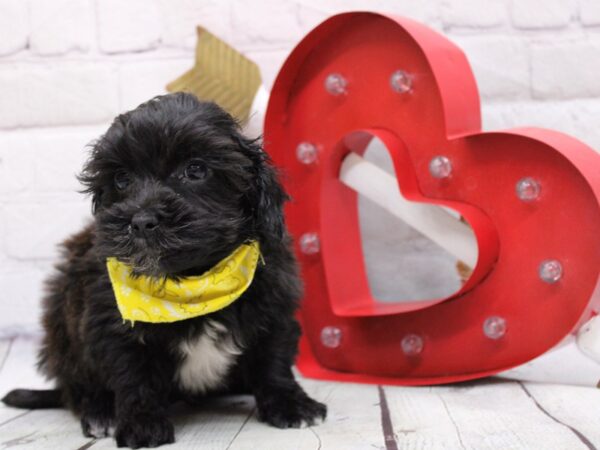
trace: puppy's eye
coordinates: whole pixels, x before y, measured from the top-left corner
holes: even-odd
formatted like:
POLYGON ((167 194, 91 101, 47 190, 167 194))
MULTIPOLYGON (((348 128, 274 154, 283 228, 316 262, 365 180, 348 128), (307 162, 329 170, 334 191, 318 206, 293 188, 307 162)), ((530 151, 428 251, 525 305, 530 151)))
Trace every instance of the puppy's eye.
POLYGON ((120 171, 115 174, 114 179, 115 187, 120 191, 124 190, 128 187, 130 183, 130 179, 129 175, 125 172, 124 171, 120 171))
POLYGON ((196 162, 192 162, 184 169, 184 176, 188 179, 194 181, 202 180, 207 176, 208 170, 202 163, 196 162))

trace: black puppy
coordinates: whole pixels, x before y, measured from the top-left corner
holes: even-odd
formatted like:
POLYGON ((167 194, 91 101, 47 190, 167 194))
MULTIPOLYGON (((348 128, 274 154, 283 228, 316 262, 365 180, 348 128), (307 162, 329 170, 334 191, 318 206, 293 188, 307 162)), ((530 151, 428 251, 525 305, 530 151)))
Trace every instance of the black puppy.
POLYGON ((326 416, 326 406, 311 399, 294 380, 292 369, 300 330, 294 316, 302 288, 281 209, 286 197, 268 158, 256 141, 245 139, 233 118, 213 103, 201 102, 191 95, 179 93, 158 97, 115 119, 105 135, 96 142, 80 178, 92 197, 95 223, 64 242, 63 260, 57 267, 59 272, 49 281, 43 320, 45 335, 38 366, 49 377, 56 380, 57 389, 48 391, 14 390, 2 400, 8 405, 26 408, 68 407, 80 415, 84 435, 104 438, 113 427, 118 446, 152 447, 175 441, 173 427, 165 412, 170 402, 180 399, 196 400, 206 393, 250 392, 255 396, 259 420, 280 428, 310 425, 326 416), (203 274, 242 245, 253 240, 260 244, 261 259, 251 284, 238 300, 221 310, 194 318, 167 323, 128 322, 120 315, 107 271, 106 259, 113 256, 130 267, 134 276, 179 280, 203 274))

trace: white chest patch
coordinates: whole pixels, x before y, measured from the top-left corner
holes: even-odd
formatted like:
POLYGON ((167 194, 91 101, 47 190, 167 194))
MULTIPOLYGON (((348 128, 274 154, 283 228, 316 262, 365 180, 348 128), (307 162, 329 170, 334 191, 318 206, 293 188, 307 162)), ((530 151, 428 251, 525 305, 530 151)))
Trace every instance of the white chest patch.
POLYGON ((203 334, 192 340, 182 342, 179 346, 179 350, 184 358, 176 374, 176 379, 180 387, 184 390, 195 393, 203 393, 220 386, 224 381, 230 367, 234 362, 237 356, 241 354, 241 350, 234 342, 231 335, 223 325, 217 322, 209 321, 203 334))

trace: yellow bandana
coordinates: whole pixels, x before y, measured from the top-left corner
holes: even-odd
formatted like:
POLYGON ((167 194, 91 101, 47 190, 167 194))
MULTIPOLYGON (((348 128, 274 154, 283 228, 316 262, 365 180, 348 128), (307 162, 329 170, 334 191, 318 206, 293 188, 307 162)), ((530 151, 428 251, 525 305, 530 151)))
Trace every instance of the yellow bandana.
POLYGON ((155 323, 179 321, 211 313, 227 307, 243 294, 252 282, 260 254, 258 242, 254 241, 239 247, 231 254, 202 275, 182 279, 178 281, 170 280, 159 280, 145 276, 131 277, 132 268, 114 258, 107 258, 107 267, 119 310, 123 318, 132 322, 138 321, 155 323))

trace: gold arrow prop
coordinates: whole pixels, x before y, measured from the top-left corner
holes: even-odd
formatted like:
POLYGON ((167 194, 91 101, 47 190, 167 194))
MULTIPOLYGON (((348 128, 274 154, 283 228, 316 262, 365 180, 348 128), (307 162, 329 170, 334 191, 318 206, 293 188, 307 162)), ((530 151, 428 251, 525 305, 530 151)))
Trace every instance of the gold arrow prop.
POLYGON ((167 85, 167 90, 171 92, 182 91, 192 93, 202 100, 213 101, 218 104, 243 124, 248 120, 252 103, 256 93, 262 82, 258 65, 202 27, 197 27, 197 41, 195 61, 194 67, 167 85))

